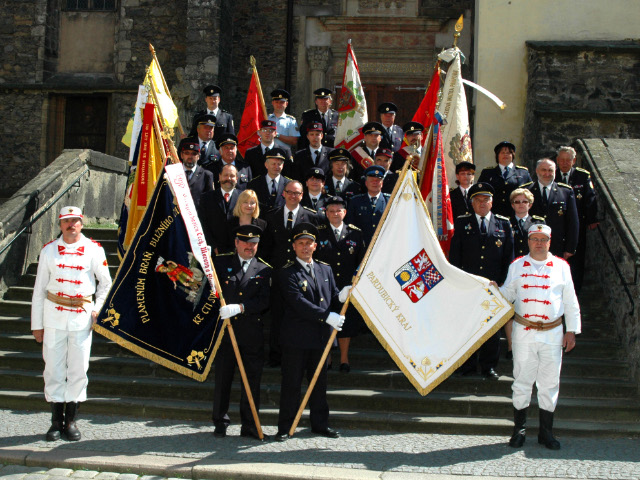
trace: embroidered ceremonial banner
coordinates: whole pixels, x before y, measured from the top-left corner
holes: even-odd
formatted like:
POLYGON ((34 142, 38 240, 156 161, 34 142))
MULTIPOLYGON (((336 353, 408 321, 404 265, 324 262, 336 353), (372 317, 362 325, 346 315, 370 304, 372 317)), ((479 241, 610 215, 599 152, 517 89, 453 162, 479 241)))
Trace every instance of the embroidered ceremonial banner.
POLYGON ((205 381, 220 341, 224 321, 219 319, 220 302, 210 287, 203 269, 191 248, 192 243, 185 223, 200 223, 193 212, 182 214, 171 191, 168 180, 160 177, 135 237, 125 255, 95 327, 97 332, 139 355, 193 379, 205 381))
POLYGON ((467 104, 461 73, 461 51, 457 48, 452 48, 442 52, 438 57, 442 60, 450 63, 443 88, 441 101, 438 109, 445 121, 442 132, 442 137, 446 168, 448 178, 455 178, 455 165, 463 161, 473 162, 467 104))
POLYGON ((351 298, 369 327, 418 391, 424 396, 442 382, 513 315, 513 309, 496 288, 489 287, 489 280, 468 274, 448 263, 440 247, 413 175, 406 173, 389 207, 389 212, 361 269, 361 276, 351 292, 351 298))
POLYGON ((347 48, 341 92, 337 102, 338 106, 339 119, 336 131, 335 142, 336 148, 341 147, 351 150, 359 144, 364 138, 361 129, 364 124, 368 122, 367 107, 358 67, 354 52, 349 41, 347 48))

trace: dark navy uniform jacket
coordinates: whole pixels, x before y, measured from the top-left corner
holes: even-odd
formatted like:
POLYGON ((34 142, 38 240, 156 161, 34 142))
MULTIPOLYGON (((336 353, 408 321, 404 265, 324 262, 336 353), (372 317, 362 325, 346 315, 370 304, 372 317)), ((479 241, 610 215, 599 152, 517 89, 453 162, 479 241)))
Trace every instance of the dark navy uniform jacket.
POLYGON ((221 247, 227 243, 227 225, 229 221, 233 216, 233 211, 240 193, 238 189, 234 189, 227 202, 225 201, 221 190, 217 189, 203 195, 197 209, 207 244, 211 246, 212 250, 221 247))
POLYGON ((269 185, 267 185, 266 175, 262 176, 258 176, 248 183, 247 188, 256 192, 258 199, 260 210, 260 217, 265 218, 270 211, 285 204, 285 200, 283 196, 284 187, 292 180, 282 175, 280 175, 277 185, 277 190, 275 194, 271 194, 270 190, 271 186, 271 179, 269 176, 269 185))
POLYGON ((402 128, 394 123, 388 130, 383 126, 382 138, 381 143, 383 143, 390 149, 394 152, 398 151, 402 145, 404 133, 402 128))
MULTIPOLYGON (((590 174, 587 170, 577 167, 573 167, 569 172, 568 182, 563 182, 569 184, 573 189, 580 222, 580 230, 586 229, 587 226, 597 222, 597 195, 591 179, 590 174)), ((562 175, 558 168, 556 171, 556 182, 562 182, 562 175)))
POLYGON ((532 224, 544 224, 544 218, 541 217, 528 215, 521 228, 519 224, 519 221, 514 214, 510 219, 512 229, 514 236, 514 254, 515 258, 529 254, 528 237, 528 230, 532 224))
POLYGON ((300 205, 314 211, 319 214, 323 216, 326 214, 326 208, 325 203, 328 197, 326 194, 322 193, 318 199, 315 205, 314 205, 312 200, 308 192, 304 192, 300 205))
POLYGON ((197 208, 201 200, 202 195, 213 190, 214 186, 214 179, 212 173, 198 166, 188 182, 188 184, 194 203, 197 208))
POLYGON ((452 238, 449 259, 451 264, 469 273, 485 277, 500 284, 506 279, 508 268, 514 258, 513 235, 509 219, 504 217, 492 214, 487 226, 487 234, 481 234, 476 215, 474 213, 458 217, 454 221, 455 232, 452 238))
POLYGON ((328 157, 329 152, 333 151, 333 148, 322 146, 320 149, 320 155, 317 163, 313 162, 311 151, 309 148, 305 148, 296 152, 293 158, 293 168, 290 176, 304 184, 305 176, 310 169, 314 167, 318 167, 322 169, 325 174, 330 170, 330 163, 328 157))
POLYGON ((302 149, 308 146, 309 142, 307 138, 307 132, 306 128, 309 123, 318 122, 323 124, 323 134, 322 145, 329 147, 334 147, 335 135, 339 119, 339 115, 337 111, 332 109, 328 109, 329 122, 327 124, 321 116, 318 108, 308 110, 304 111, 301 117, 301 121, 300 136, 298 142, 297 148, 302 149))
POLYGON ((573 189, 567 184, 552 182, 549 186, 548 201, 545 207, 538 181, 526 186, 534 194, 534 202, 529 212, 530 215, 536 215, 545 219, 545 223, 552 228, 550 250, 552 254, 562 257, 564 252, 575 253, 578 241, 579 231, 579 219, 573 189))
MULTIPOLYGON (((214 129, 214 140, 220 135, 226 133, 235 134, 235 131, 233 121, 233 116, 225 110, 219 108, 214 129)), ((189 132, 189 136, 195 136, 197 133, 197 128, 196 119, 201 115, 209 113, 207 109, 204 109, 197 112, 193 117, 191 131, 189 132)))
POLYGON ((347 177, 342 180, 341 188, 341 192, 336 192, 332 174, 331 171, 327 176, 325 182, 325 188, 327 195, 332 196, 339 196, 345 200, 349 201, 353 197, 361 193, 362 189, 359 183, 347 177))
MULTIPOLYGON (((263 315, 269 306, 272 268, 257 257, 252 259, 246 272, 243 272, 238 255, 234 253, 219 255, 215 258, 214 263, 219 280, 223 296, 227 304, 244 304, 244 313, 238 315, 231 320, 235 335, 239 345, 245 345, 258 346, 263 344, 263 315)), ((228 335, 224 335, 223 341, 228 341, 228 335)))
POLYGON ((490 183, 495 191, 493 198, 492 212, 509 218, 513 213, 509 198, 513 190, 526 184, 532 181, 532 180, 527 168, 522 166, 516 166, 509 171, 506 180, 503 176, 499 164, 494 167, 483 169, 477 183, 484 182, 490 183))
POLYGON ((467 198, 463 196, 461 188, 457 186, 457 188, 450 190, 450 196, 452 208, 453 216, 454 219, 461 215, 464 215, 475 212, 474 211, 471 204, 471 199, 467 198))
MULTIPOLYGON (((275 268, 280 268, 296 256, 292 248, 291 233, 285 226, 285 222, 284 205, 273 211, 266 216, 267 225, 260 242, 260 247, 261 255, 275 268)), ((300 223, 305 222, 314 224, 318 223, 318 218, 316 212, 300 205, 299 209, 292 227, 300 223)))
MULTIPOLYGON (((250 166, 253 178, 267 174, 267 170, 265 166, 266 157, 262 149, 262 144, 261 144, 254 147, 250 148, 245 152, 244 161, 250 166)), ((293 165, 291 150, 287 147, 278 146, 276 143, 274 147, 280 148, 284 150, 286 159, 283 166, 283 174, 288 175, 293 165)))
POLYGON ((366 245, 370 242, 386 207, 389 201, 390 195, 382 192, 378 195, 375 207, 372 207, 369 195, 370 194, 366 193, 354 196, 349 202, 347 209, 347 213, 344 222, 352 224, 359 228, 362 232, 366 245))
POLYGON ((339 290, 337 288, 331 266, 314 260, 315 281, 298 260, 293 260, 278 272, 281 291, 285 305, 285 311, 282 320, 280 336, 280 344, 284 347, 303 349, 323 349, 326 345, 332 330, 331 326, 326 323, 326 319, 331 311, 337 311, 339 290))
POLYGON ((318 246, 315 254, 319 260, 323 261, 331 266, 335 276, 336 283, 339 289, 352 283, 352 279, 361 262, 366 250, 362 232, 356 226, 343 223, 342 229, 339 239, 336 241, 334 230, 328 221, 318 227, 319 231, 319 235, 317 240, 318 246))

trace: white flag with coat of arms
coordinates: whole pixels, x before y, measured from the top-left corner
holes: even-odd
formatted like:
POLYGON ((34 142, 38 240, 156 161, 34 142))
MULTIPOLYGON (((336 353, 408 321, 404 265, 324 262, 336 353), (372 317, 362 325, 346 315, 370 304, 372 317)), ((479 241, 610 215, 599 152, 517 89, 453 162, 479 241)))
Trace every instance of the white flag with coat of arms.
POLYGON ((441 248, 413 175, 406 173, 389 207, 389 211, 369 254, 360 269, 361 274, 351 293, 351 300, 363 316, 368 326, 418 391, 424 396, 443 381, 481 345, 513 316, 513 308, 497 289, 489 286, 489 279, 468 274, 449 264, 441 248))

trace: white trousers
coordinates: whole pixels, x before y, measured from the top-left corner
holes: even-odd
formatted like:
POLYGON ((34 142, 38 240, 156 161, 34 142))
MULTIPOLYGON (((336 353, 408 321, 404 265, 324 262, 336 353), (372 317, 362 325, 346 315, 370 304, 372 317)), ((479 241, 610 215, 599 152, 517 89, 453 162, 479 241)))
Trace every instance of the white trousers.
POLYGON ((87 399, 86 391, 88 380, 87 374, 89 363, 92 335, 92 329, 77 331, 68 331, 45 327, 43 342, 43 357, 45 362, 44 377, 45 387, 44 391, 46 401, 58 403, 69 402, 83 402, 87 399))
POLYGON ((559 391, 559 382, 562 359, 562 347, 558 345, 551 345, 539 342, 533 343, 513 343, 514 382, 512 386, 513 394, 513 404, 516 409, 520 410, 529 406, 534 382, 536 383, 539 408, 552 412, 554 411, 557 403, 559 391))

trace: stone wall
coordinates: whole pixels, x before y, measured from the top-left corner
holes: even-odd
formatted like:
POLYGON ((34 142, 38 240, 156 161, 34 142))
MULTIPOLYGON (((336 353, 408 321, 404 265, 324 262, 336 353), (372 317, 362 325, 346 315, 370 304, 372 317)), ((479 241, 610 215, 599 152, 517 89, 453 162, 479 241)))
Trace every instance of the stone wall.
POLYGON ((580 138, 606 137, 611 138, 640 138, 640 130, 640 76, 640 41, 622 41, 618 42, 527 42, 528 52, 528 83, 522 158, 530 167, 537 159, 553 154, 559 145, 568 145, 580 138))
POLYGON ((624 360, 630 362, 631 372, 640 387, 640 285, 639 281, 640 265, 640 169, 637 160, 640 150, 640 140, 635 140, 607 139, 580 139, 576 144, 582 166, 590 170, 598 193, 601 223, 596 231, 588 232, 586 270, 597 277, 595 283, 602 285, 602 298, 610 312, 610 318, 626 354, 624 360))

